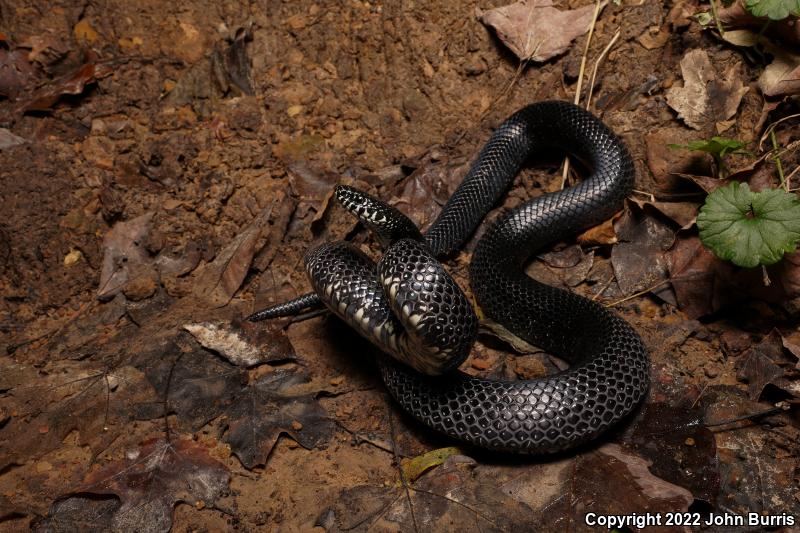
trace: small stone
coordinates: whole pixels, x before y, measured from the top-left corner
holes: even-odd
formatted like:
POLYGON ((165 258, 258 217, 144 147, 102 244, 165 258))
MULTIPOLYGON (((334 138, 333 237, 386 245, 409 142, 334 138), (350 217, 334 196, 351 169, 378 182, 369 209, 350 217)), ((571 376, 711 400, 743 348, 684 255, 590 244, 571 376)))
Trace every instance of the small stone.
POLYGON ((714 378, 718 376, 719 375, 719 371, 717 367, 715 366, 706 366, 705 368, 704 366, 704 371, 705 375, 709 378, 714 378))
POLYGON ((695 441, 692 437, 688 437, 687 439, 686 437, 685 444, 688 446, 693 446, 695 445, 695 441))
POLYGON ((302 423, 299 422, 295 420, 296 421, 292 421, 292 428, 297 431, 300 431, 303 427, 302 423))
POLYGON ((156 292, 157 284, 153 276, 144 274, 144 275, 136 276, 126 284, 123 290, 124 295, 129 299, 133 301, 138 301, 146 299, 150 297, 156 292))
POLYGON ((341 385, 344 381, 344 376, 338 376, 331 379, 330 382, 331 385, 337 386, 341 385))
POLYGON ((63 263, 65 267, 70 267, 77 263, 83 258, 83 253, 79 250, 71 249, 69 253, 64 257, 63 263))
POLYGON ((198 510, 202 510, 206 506, 204 501, 201 500, 197 500, 195 503, 195 508, 198 510))

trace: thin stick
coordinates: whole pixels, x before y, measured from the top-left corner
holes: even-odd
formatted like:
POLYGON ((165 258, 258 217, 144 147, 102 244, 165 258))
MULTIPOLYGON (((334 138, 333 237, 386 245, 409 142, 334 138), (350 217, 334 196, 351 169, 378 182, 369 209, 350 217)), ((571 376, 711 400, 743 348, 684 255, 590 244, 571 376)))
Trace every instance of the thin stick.
MULTIPOLYGON (((602 9, 607 5, 608 1, 606 0, 601 1, 597 0, 591 22, 589 26, 587 40, 585 44, 584 51, 581 62, 574 101, 574 105, 579 105, 583 79, 585 71, 589 47, 597 20, 602 9)), ((564 189, 569 171, 569 159, 565 158, 560 189, 564 189)))
POLYGON ((390 405, 387 400, 387 409, 393 457, 396 465, 405 494, 415 533, 419 533, 419 530, 417 522, 411 497, 409 484, 401 464, 398 451, 397 452, 396 434, 392 411, 390 405))
POLYGON ((621 29, 618 29, 611 40, 601 53, 594 65, 593 70, 588 89, 588 93, 585 106, 588 111, 590 109, 594 85, 596 80, 596 76, 600 65, 604 60, 610 50, 619 38, 621 34, 621 29))
POLYGON ((660 287, 660 286, 672 281, 675 278, 669 278, 663 280, 648 288, 641 291, 635 293, 611 303, 605 305, 605 307, 614 307, 620 304, 632 299, 646 294, 650 292, 654 289, 660 287))

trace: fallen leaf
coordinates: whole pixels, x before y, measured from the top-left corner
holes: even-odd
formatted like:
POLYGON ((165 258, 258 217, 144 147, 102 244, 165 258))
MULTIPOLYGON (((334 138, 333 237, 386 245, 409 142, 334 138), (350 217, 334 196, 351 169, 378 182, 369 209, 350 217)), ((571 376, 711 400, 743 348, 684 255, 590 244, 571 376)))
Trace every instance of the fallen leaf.
POLYGON ((416 163, 417 167, 394 191, 389 203, 411 218, 418 226, 424 230, 432 223, 441 211, 442 207, 450 197, 468 171, 469 163, 462 162, 452 163, 446 160, 442 161, 433 156, 416 163))
POLYGON ((239 366, 248 367, 271 361, 282 360, 293 360, 297 357, 283 329, 269 329, 262 327, 256 327, 248 321, 236 329, 232 324, 224 322, 203 322, 183 325, 183 328, 191 333, 203 347, 218 353, 235 365, 239 366))
POLYGON ((247 469, 265 464, 280 434, 286 433, 302 446, 309 449, 328 439, 332 432, 333 426, 326 412, 314 398, 313 394, 302 391, 302 385, 308 382, 307 376, 300 372, 279 370, 265 376, 243 388, 227 410, 228 428, 223 438, 230 444, 233 452, 247 469))
POLYGON ((223 94, 227 94, 231 89, 236 89, 235 94, 252 96, 255 94, 252 85, 250 73, 250 61, 246 49, 246 42, 253 39, 248 28, 241 27, 236 30, 235 35, 230 44, 224 49, 220 46, 216 47, 212 55, 212 70, 223 94))
MULTIPOLYGON (((714 427, 720 476, 720 505, 726 512, 743 515, 753 513, 758 516, 778 515, 800 516, 800 501, 796 496, 797 490, 796 477, 800 464, 796 451, 800 433, 790 412, 763 419, 761 424, 748 420, 741 420, 730 424, 714 427), (764 423, 772 425, 772 430, 765 429, 764 423)), ((769 410, 773 405, 750 401, 742 389, 731 387, 719 387, 705 392, 711 397, 706 412, 706 423, 718 423, 769 410)), ((756 528, 761 531, 770 529, 766 527, 756 528)))
POLYGON ((615 223, 622 215, 621 210, 612 217, 593 227, 583 232, 576 237, 577 242, 584 246, 601 245, 608 245, 618 243, 618 237, 614 228, 615 223))
POLYGON ((111 298, 121 291, 128 282, 135 277, 137 269, 148 266, 152 261, 145 247, 146 237, 149 231, 154 212, 148 212, 129 221, 115 223, 113 227, 105 236, 103 242, 104 253, 97 296, 98 298, 103 300, 111 298))
MULTIPOLYGON (((617 222, 616 229, 620 242, 611 249, 611 261, 618 286, 625 296, 653 287, 668 277, 665 253, 675 241, 675 232, 664 223, 642 211, 634 208, 626 211, 624 216, 617 222)), ((667 287, 665 283, 651 290, 658 295, 662 294, 667 287)))
POLYGON ((67 46, 57 35, 51 33, 47 33, 43 35, 31 35, 19 43, 20 47, 32 49, 28 55, 29 62, 36 62, 44 66, 48 66, 56 63, 64 58, 70 50, 67 46))
POLYGON ((742 355, 737 362, 737 378, 748 383, 748 393, 751 400, 758 400, 767 385, 773 385, 796 397, 800 397, 800 384, 797 379, 800 375, 795 368, 798 362, 797 357, 787 355, 785 351, 782 337, 779 331, 773 330, 758 343, 742 355))
POLYGON ((675 222, 681 229, 689 229, 695 222, 700 204, 693 202, 667 202, 644 200, 637 198, 632 198, 629 200, 644 210, 652 209, 675 222))
POLYGON ((0 128, 0 150, 6 149, 11 147, 16 146, 24 144, 27 140, 12 133, 7 129, 5 128, 0 128))
POLYGON ((537 260, 530 263, 526 270, 527 274, 544 283, 557 286, 574 287, 585 281, 594 263, 594 251, 585 254, 579 245, 573 245, 558 251, 541 254, 537 256, 537 260))
POLYGON ((765 67, 758 80, 759 87, 764 95, 774 97, 797 94, 800 93, 800 55, 792 54, 778 48, 774 48, 773 52, 774 58, 770 64, 765 67))
POLYGON ((686 53, 680 64, 684 83, 682 87, 672 87, 667 92, 667 101, 670 107, 677 111, 680 118, 692 128, 700 130, 730 119, 734 116, 744 95, 749 90, 742 82, 739 64, 733 64, 719 77, 715 70, 706 51, 698 48, 686 53))
POLYGON ((248 227, 233 239, 216 257, 213 262, 204 267, 198 283, 194 290, 195 294, 202 297, 213 309, 227 305, 243 282, 250 268, 253 258, 265 243, 265 235, 269 230, 269 221, 276 206, 281 204, 285 198, 285 194, 280 192, 270 205, 260 212, 248 227))
POLYGON ((401 465, 406 481, 412 483, 429 470, 442 464, 448 458, 455 455, 463 455, 462 449, 455 447, 447 447, 430 451, 416 457, 403 461, 401 465))
POLYGON ((530 60, 542 62, 565 52, 573 40, 587 32, 595 9, 594 4, 571 10, 560 10, 552 7, 552 0, 523 0, 513 4, 485 11, 476 8, 477 16, 482 23, 495 29, 499 38, 521 60, 530 60))
MULTIPOLYGON (((230 476, 228 469, 209 455, 207 448, 190 440, 181 440, 174 442, 154 439, 143 443, 138 449, 128 451, 124 460, 114 461, 103 468, 88 475, 74 494, 113 495, 119 498, 120 505, 116 506, 108 500, 99 507, 110 514, 110 530, 125 532, 168 532, 172 525, 174 506, 179 503, 194 505, 199 501, 208 507, 213 507, 229 486, 230 476)), ((54 514, 64 510, 56 503, 50 512, 51 520, 54 514)))
POLYGON ((702 155, 691 151, 671 149, 670 145, 686 142, 686 129, 681 127, 667 127, 656 129, 645 136, 647 164, 659 191, 664 192, 679 191, 686 186, 678 176, 682 174, 693 175, 707 175, 711 173, 710 160, 702 155))
POLYGON ((732 304, 748 300, 757 299, 772 302, 780 302, 786 299, 784 293, 777 283, 765 288, 759 269, 738 269, 731 264, 717 258, 704 247, 697 236, 690 232, 679 232, 675 243, 666 255, 671 284, 675 293, 678 305, 690 318, 699 318, 732 304))
POLYGON ((714 435, 704 424, 705 410, 702 404, 693 407, 685 395, 683 398, 667 398, 667 402, 655 402, 645 404, 636 420, 626 432, 623 439, 626 446, 651 462, 649 469, 654 475, 681 487, 688 489, 695 498, 699 498, 712 505, 716 504, 719 488, 719 472, 714 435))
MULTIPOLYGON (((7 394, 6 404, 18 413, 0 428, 0 469, 11 462, 18 463, 37 458, 59 447, 70 432, 77 432, 79 445, 87 445, 97 454, 115 440, 127 422, 133 418, 133 405, 139 402, 156 400, 152 390, 138 371, 128 365, 111 371, 79 361, 58 361, 48 365, 48 372, 13 387, 7 394)), ((25 369, 2 368, 4 372, 19 373, 25 369)))
POLYGON ((738 1, 732 3, 726 7, 723 3, 717 13, 719 21, 723 24, 728 34, 728 28, 732 29, 741 28, 750 28, 757 32, 761 32, 767 22, 769 22, 769 32, 767 32, 770 37, 778 39, 791 46, 797 46, 800 42, 800 28, 795 17, 789 17, 780 21, 770 21, 763 17, 756 17, 746 9, 743 2, 738 1))
POLYGON ((76 95, 82 93, 86 85, 110 74, 113 70, 107 65, 98 65, 94 63, 87 63, 70 74, 54 80, 37 90, 20 104, 19 109, 24 112, 29 111, 47 111, 64 95, 76 95))
POLYGON ((0 45, 0 96, 5 96, 11 100, 15 100, 22 90, 30 83, 34 76, 36 71, 34 67, 29 63, 26 51, 19 49, 9 51, 0 45))
POLYGON ((33 523, 32 528, 36 533, 71 532, 101 533, 112 530, 114 516, 121 506, 120 500, 116 497, 80 496, 76 495, 58 499, 51 506, 47 516, 33 523))

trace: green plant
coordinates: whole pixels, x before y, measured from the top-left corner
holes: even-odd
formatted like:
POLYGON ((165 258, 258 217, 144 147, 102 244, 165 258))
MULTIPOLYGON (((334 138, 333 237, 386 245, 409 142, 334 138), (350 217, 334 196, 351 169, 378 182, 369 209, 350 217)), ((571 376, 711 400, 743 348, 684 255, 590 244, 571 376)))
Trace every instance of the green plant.
POLYGON ((669 144, 668 147, 672 149, 686 149, 694 151, 700 151, 708 153, 713 157, 717 168, 722 172, 727 172, 727 168, 724 163, 724 158, 729 154, 751 154, 744 148, 746 143, 736 140, 715 136, 710 139, 691 141, 687 145, 675 144, 669 144))
POLYGON ((697 225, 702 243, 721 259, 728 260, 739 266, 752 267, 776 263, 786 254, 794 251, 800 238, 800 203, 796 194, 780 189, 768 189, 758 192, 751 191, 747 183, 734 182, 729 185, 717 189, 708 195, 697 218, 697 225))
POLYGON ((800 0, 746 0, 746 9, 753 15, 759 17, 766 17, 773 21, 782 20, 790 16, 800 16, 800 0))

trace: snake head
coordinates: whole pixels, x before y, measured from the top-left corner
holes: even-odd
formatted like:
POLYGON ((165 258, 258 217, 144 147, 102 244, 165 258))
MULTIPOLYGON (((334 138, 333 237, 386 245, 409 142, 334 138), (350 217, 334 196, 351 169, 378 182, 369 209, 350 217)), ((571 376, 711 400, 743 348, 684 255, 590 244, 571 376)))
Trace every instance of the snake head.
POLYGON ((338 202, 349 212, 357 218, 375 235, 382 247, 386 248, 395 242, 402 239, 410 239, 424 243, 425 241, 417 226, 408 217, 392 206, 350 186, 342 185, 337 185, 335 189, 335 196, 338 202))

